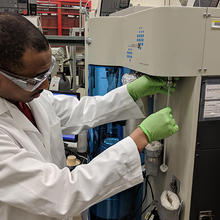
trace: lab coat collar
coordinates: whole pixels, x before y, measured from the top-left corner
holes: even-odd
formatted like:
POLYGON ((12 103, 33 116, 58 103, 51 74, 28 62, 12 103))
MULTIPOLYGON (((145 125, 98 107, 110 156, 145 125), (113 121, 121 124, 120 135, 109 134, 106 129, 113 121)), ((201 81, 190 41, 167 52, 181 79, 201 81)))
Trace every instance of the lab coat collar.
POLYGON ((29 105, 31 109, 32 114, 36 122, 37 126, 36 128, 23 113, 19 110, 17 106, 6 100, 2 98, 0 98, 0 116, 4 113, 9 112, 14 122, 14 126, 22 130, 27 131, 35 132, 41 140, 43 143, 45 148, 40 148, 38 145, 38 150, 40 150, 42 155, 48 160, 52 161, 51 157, 49 156, 48 151, 50 151, 50 126, 47 118, 47 114, 45 110, 39 100, 41 98, 35 99, 29 103, 29 105))
POLYGON ((37 127, 39 131, 42 135, 43 137, 43 141, 46 148, 46 149, 50 150, 50 126, 48 117, 48 113, 46 111, 43 107, 41 103, 41 99, 40 97, 35 99, 29 103, 32 113, 37 125, 37 127))
POLYGON ((8 111, 8 109, 5 103, 3 102, 6 101, 6 100, 0 97, 0 115, 8 111))
POLYGON ((29 103, 30 108, 33 116, 37 125, 37 127, 35 127, 23 113, 19 110, 17 106, 6 100, 7 99, 0 98, 0 115, 6 112, 9 112, 12 117, 14 122, 15 122, 15 126, 23 130, 28 131, 36 132, 40 135, 43 140, 45 147, 48 148, 50 147, 50 127, 48 118, 46 110, 42 107, 42 105, 40 101, 40 97, 36 99, 35 99, 29 103))
POLYGON ((29 120, 18 108, 17 106, 3 98, 0 98, 0 115, 1 115, 6 112, 9 112, 15 123, 15 126, 21 128, 19 129, 26 130, 35 132, 39 132, 38 130, 29 120))

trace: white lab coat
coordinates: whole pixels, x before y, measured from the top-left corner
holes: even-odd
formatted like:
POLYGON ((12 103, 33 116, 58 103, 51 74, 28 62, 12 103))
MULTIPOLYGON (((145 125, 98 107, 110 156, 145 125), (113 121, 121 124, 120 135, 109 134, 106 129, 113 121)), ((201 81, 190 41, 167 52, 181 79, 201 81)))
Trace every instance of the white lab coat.
POLYGON ((4 99, 0 98, 0 220, 46 220, 65 219, 77 215, 90 206, 121 191, 131 187, 142 182, 143 180, 139 156, 136 145, 130 137, 126 138, 99 155, 88 164, 79 166, 71 172, 65 166, 64 145, 63 147, 61 129, 67 133, 72 132, 76 134, 82 130, 97 126, 111 121, 124 120, 130 118, 139 118, 144 116, 128 93, 126 85, 111 92, 103 97, 84 97, 79 101, 70 97, 55 97, 48 91, 44 91, 39 98, 33 100, 29 104, 37 124, 38 129, 30 122, 16 106, 4 99))

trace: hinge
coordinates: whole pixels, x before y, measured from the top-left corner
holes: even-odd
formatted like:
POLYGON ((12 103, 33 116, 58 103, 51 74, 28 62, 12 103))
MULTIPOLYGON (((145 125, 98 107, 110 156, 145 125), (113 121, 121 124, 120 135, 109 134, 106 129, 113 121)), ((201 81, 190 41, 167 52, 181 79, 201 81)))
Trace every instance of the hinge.
POLYGON ((208 12, 208 9, 206 9, 206 11, 203 15, 204 18, 207 18, 211 16, 211 13, 208 12))
POLYGON ((205 18, 207 18, 211 16, 211 14, 209 13, 204 13, 203 16, 205 18))

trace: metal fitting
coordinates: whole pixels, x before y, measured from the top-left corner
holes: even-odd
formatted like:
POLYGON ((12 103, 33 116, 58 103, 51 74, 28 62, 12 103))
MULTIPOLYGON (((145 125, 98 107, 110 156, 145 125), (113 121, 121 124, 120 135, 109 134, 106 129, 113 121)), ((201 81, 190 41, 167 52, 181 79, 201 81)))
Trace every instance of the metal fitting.
POLYGON ((168 77, 167 86, 170 87, 173 85, 172 77, 168 77))

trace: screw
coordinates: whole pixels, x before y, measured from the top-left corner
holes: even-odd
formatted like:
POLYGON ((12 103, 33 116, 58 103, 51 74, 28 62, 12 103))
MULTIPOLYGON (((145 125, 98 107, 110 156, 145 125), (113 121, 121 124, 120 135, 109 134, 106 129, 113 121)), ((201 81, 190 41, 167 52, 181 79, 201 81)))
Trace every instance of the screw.
POLYGON ((86 41, 86 42, 89 46, 92 42, 92 39, 88 37, 86 41))

